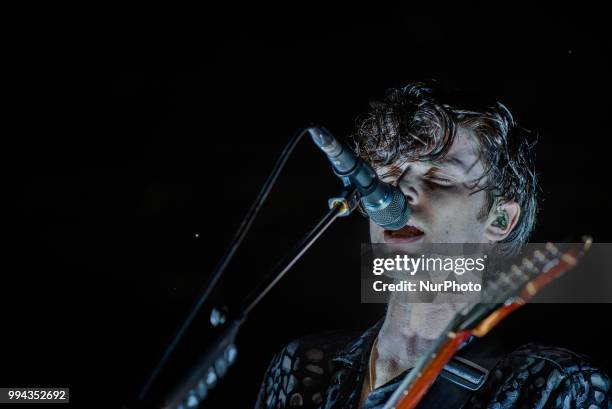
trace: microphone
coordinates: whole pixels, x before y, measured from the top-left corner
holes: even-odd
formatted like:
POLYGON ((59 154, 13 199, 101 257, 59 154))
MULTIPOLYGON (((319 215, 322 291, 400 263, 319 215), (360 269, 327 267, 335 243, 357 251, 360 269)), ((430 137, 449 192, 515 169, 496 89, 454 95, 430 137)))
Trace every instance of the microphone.
POLYGON ((309 127, 308 130, 315 144, 326 154, 332 165, 335 174, 341 178, 346 184, 349 180, 360 193, 361 202, 366 213, 375 223, 387 230, 399 230, 407 224, 411 214, 411 210, 403 193, 396 187, 380 181, 372 167, 358 157, 348 148, 342 145, 329 131, 322 127, 309 127))

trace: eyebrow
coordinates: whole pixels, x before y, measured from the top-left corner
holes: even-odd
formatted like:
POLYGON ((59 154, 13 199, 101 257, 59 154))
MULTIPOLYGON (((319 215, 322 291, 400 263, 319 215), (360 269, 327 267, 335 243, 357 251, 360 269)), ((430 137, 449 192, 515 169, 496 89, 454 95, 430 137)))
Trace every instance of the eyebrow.
POLYGON ((404 172, 399 166, 395 165, 389 165, 388 170, 382 175, 381 176, 382 178, 391 177, 400 177, 404 172))
POLYGON ((463 170, 467 172, 467 166, 463 161, 456 157, 452 156, 447 156, 443 158, 432 163, 441 165, 446 164, 452 164, 457 166, 463 169, 463 170))

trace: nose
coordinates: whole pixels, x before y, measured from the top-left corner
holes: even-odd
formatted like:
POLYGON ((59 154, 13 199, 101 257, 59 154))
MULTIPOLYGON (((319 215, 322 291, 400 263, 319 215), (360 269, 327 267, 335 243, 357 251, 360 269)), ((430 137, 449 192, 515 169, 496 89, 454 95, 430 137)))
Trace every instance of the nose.
POLYGON ((414 206, 418 204, 419 198, 419 193, 417 189, 411 184, 409 183, 400 183, 399 186, 400 189, 405 196, 408 203, 412 206, 414 206))
POLYGON ((414 169, 414 166, 408 166, 404 171, 400 178, 395 181, 394 185, 398 187, 403 194, 404 194, 409 205, 414 206, 419 204, 421 198, 421 194, 420 190, 417 185, 418 182, 416 176, 414 169))

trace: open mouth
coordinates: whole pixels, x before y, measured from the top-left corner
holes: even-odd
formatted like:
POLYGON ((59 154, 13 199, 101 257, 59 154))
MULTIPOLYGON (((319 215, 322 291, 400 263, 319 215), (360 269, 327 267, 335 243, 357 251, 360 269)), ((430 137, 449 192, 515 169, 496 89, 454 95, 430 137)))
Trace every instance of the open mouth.
POLYGON ((425 233, 417 227, 409 225, 407 225, 397 231, 387 230, 384 231, 384 238, 385 242, 390 243, 408 243, 416 241, 422 238, 425 233))

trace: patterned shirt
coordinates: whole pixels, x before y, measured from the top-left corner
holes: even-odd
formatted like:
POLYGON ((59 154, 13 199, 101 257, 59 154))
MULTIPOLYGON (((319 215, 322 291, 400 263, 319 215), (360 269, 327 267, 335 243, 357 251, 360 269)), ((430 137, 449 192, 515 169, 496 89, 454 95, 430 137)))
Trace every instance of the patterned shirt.
MULTIPOLYGON (((366 373, 371 346, 380 328, 380 323, 360 335, 337 331, 303 338, 292 342, 275 355, 267 370, 255 405, 255 409, 301 408, 342 409, 358 409, 363 378, 366 373)), ((501 358, 490 372, 484 385, 470 396, 463 408, 486 408, 495 409, 524 408, 559 408, 612 409, 611 381, 607 375, 589 363, 585 357, 565 349, 528 344, 501 358)), ((382 408, 407 372, 370 392, 362 408, 367 409, 382 408)))

